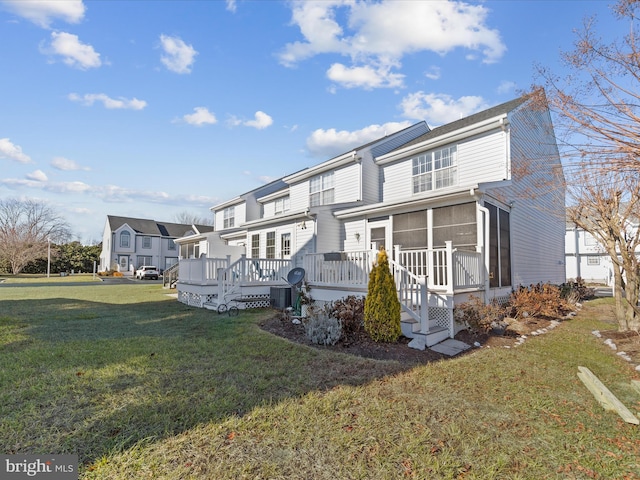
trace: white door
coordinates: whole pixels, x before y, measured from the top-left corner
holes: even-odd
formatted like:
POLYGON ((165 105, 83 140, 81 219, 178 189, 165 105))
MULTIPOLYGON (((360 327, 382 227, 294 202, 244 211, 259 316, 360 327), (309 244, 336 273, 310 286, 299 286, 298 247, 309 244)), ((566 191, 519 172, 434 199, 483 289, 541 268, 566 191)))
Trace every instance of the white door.
POLYGON ((390 223, 388 219, 383 220, 371 221, 367 222, 367 247, 372 248, 374 244, 376 250, 383 248, 388 252, 391 248, 390 229, 390 223))

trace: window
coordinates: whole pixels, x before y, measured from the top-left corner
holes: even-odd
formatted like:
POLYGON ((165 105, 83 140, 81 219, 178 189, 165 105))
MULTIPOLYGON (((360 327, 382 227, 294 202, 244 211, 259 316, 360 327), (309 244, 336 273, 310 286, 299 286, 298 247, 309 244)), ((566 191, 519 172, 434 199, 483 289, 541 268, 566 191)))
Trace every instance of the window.
POLYGON ((457 184, 457 146, 451 146, 412 158, 412 182, 414 194, 427 191, 443 188, 457 184))
POLYGON ((276 246, 276 236, 275 232, 267 232, 266 235, 266 258, 271 259, 275 258, 276 246))
POLYGON ((275 214, 281 214, 289 210, 290 208, 290 196, 286 196, 275 200, 274 205, 275 203, 275 214))
POLYGON ((290 257, 291 253, 291 233, 284 233, 282 234, 281 235, 281 258, 285 259, 290 257))
POLYGON ((130 248, 130 234, 128 231, 124 231, 120 233, 120 247, 123 248, 130 248))
POLYGON ((176 244, 173 239, 168 239, 168 250, 176 250, 176 244))
POLYGON ((585 232, 584 237, 584 242, 585 246, 594 246, 598 245, 598 241, 597 240, 594 236, 587 232, 585 232))
POLYGON ((146 249, 150 249, 152 245, 152 242, 151 237, 147 236, 146 236, 142 238, 142 248, 146 249))
POLYGON ((334 202, 334 172, 329 172, 315 177, 310 180, 310 206, 328 205, 334 202))
POLYGON ((235 210, 233 206, 231 207, 225 208, 223 212, 223 228, 231 228, 235 226, 235 210))
POLYGON ((138 256, 137 258, 138 268, 142 266, 151 265, 152 265, 152 256, 138 256))
POLYGON ((600 257, 596 256, 588 256, 587 259, 587 265, 593 265, 591 266, 600 265, 600 257))
POLYGON ((260 235, 258 234, 253 234, 251 237, 251 257, 254 258, 259 258, 260 254, 260 235))

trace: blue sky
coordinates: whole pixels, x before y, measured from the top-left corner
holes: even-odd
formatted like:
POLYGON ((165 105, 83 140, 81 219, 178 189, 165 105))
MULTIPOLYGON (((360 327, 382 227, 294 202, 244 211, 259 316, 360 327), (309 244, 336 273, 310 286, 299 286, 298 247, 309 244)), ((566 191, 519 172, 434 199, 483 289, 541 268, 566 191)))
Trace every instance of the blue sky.
POLYGON ((100 240, 107 214, 173 221, 181 211, 208 218, 211 206, 277 178, 328 159, 351 148, 423 120, 435 127, 516 97, 533 83, 535 63, 559 71, 560 50, 569 50, 584 17, 597 15, 599 30, 606 38, 623 30, 612 18, 607 1, 550 0, 473 2, 401 0, 376 1, 336 0, 283 2, 272 0, 166 0, 160 1, 0 0, 0 60, 3 72, 0 83, 0 197, 30 198, 46 201, 70 222, 75 238, 85 243, 100 240))

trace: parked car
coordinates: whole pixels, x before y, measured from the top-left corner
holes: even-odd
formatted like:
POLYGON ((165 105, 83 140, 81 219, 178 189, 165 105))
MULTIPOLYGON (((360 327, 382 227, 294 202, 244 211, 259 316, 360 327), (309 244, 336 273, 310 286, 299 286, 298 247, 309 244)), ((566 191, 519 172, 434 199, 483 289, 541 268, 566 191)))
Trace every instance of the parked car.
POLYGON ((135 275, 136 279, 144 280, 145 279, 152 279, 157 280, 160 274, 157 268, 158 267, 146 265, 141 267, 136 271, 135 275))

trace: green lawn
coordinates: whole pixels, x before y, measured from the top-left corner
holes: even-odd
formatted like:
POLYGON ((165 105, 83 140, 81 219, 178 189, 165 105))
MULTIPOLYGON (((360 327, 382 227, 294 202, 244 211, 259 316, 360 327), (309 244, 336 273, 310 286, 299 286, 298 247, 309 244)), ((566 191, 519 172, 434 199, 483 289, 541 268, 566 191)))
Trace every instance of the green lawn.
POLYGON ((635 371, 591 334, 591 330, 611 328, 586 313, 543 336, 531 338, 516 349, 480 349, 465 356, 410 369, 396 363, 367 360, 291 344, 262 331, 257 324, 269 312, 256 310, 233 318, 179 304, 157 284, 95 285, 79 286, 0 286, 0 439, 3 453, 79 454, 82 478, 323 479, 471 478, 478 479, 607 478, 640 478, 640 428, 624 423, 615 413, 603 411, 576 376, 578 365, 588 366, 636 414, 640 409, 640 398, 629 385, 635 371))
POLYGON ((85 273, 81 274, 77 274, 61 276, 60 274, 51 274, 48 278, 46 274, 22 274, 14 276, 12 275, 0 275, 0 281, 9 284, 13 284, 17 283, 21 284, 28 283, 49 283, 53 284, 60 283, 86 282, 101 281, 99 276, 91 273, 85 273))

